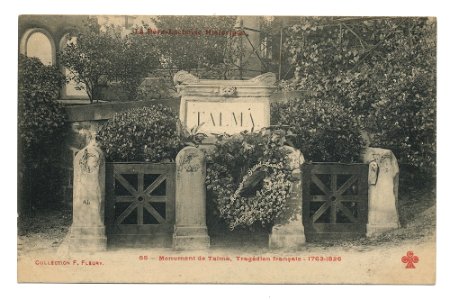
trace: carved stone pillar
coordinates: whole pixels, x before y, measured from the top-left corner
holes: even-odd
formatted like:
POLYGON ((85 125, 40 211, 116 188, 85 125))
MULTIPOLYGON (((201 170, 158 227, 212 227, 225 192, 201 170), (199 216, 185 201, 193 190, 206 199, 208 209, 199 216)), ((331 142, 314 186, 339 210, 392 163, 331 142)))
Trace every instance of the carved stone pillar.
POLYGON ((105 200, 105 161, 103 153, 96 143, 94 137, 89 144, 77 153, 74 160, 73 202, 73 221, 70 233, 70 251, 91 251, 93 252, 106 250, 106 239, 104 222, 105 200))
POLYGON ((369 181, 368 194, 368 213, 367 236, 372 236, 377 235, 389 230, 399 228, 399 221, 397 208, 398 206, 398 195, 399 167, 396 158, 391 150, 376 148, 366 148, 361 155, 364 163, 369 163, 369 172, 368 176, 369 181))
POLYGON ((289 209, 294 213, 289 220, 285 220, 273 226, 272 231, 269 237, 269 248, 275 249, 278 248, 289 250, 295 250, 305 244, 305 237, 301 211, 302 205, 302 189, 301 166, 304 162, 304 158, 300 150, 289 147, 284 147, 290 152, 288 155, 289 163, 294 179, 291 189, 290 196, 290 200, 288 204, 289 209))
POLYGON ((176 204, 175 215, 176 222, 174 230, 173 243, 173 248, 177 250, 186 249, 202 249, 209 248, 210 244, 210 239, 208 235, 206 224, 206 193, 205 184, 206 170, 205 157, 202 151, 194 147, 186 147, 179 152, 176 158, 176 204))

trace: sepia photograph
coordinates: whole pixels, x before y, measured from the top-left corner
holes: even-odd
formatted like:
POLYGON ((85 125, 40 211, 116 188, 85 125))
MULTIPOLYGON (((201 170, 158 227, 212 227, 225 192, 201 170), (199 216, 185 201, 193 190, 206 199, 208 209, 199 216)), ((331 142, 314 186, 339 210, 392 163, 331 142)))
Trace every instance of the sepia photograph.
POLYGON ((436 70, 437 18, 433 16, 359 16, 137 15, 101 15, 23 14, 18 16, 17 215, 17 281, 23 283, 108 283, 331 284, 434 285, 436 280, 436 70))

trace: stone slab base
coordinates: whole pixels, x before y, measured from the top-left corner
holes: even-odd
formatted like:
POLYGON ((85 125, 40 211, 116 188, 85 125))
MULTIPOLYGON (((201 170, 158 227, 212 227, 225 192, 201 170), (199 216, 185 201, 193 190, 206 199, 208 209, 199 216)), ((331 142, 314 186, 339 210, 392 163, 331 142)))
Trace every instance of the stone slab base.
POLYGON ((70 239, 69 250, 71 252, 97 252, 106 251, 107 247, 107 240, 106 236, 100 237, 102 236, 98 237, 71 237, 70 239))
POLYGON ((84 226, 74 226, 72 225, 70 229, 71 236, 86 236, 84 235, 91 236, 104 236, 106 231, 105 230, 105 226, 94 226, 90 227, 84 226))
POLYGON ((180 226, 174 228, 174 236, 208 236, 207 226, 180 226))
POLYGON ((208 249, 210 246, 210 240, 209 236, 205 235, 197 236, 180 236, 174 235, 173 238, 173 245, 172 245, 174 250, 193 250, 208 249))
POLYGON ((400 227, 398 223, 392 223, 390 224, 372 225, 368 224, 366 228, 367 229, 366 234, 367 237, 371 237, 379 235, 390 230, 397 229, 400 227))
POLYGON ((105 227, 103 226, 88 227, 72 226, 70 231, 69 246, 69 251, 74 252, 89 252, 106 251, 107 247, 107 238, 105 234, 105 227))
POLYGON ((281 227, 277 228, 275 226, 272 230, 272 234, 269 235, 269 249, 277 249, 296 250, 303 246, 306 241, 304 231, 300 228, 297 227, 293 228, 287 228, 281 227))

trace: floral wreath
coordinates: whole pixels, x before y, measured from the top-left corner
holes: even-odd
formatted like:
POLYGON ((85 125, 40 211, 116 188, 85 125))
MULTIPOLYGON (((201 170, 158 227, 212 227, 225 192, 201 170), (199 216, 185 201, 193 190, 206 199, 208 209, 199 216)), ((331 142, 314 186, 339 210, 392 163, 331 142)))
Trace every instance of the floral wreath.
POLYGON ((287 213, 292 181, 286 150, 278 143, 269 143, 270 145, 267 154, 262 156, 260 162, 250 168, 237 185, 232 175, 232 171, 226 163, 214 161, 208 165, 208 172, 206 183, 208 192, 212 195, 213 200, 216 205, 216 212, 227 224, 232 231, 238 227, 251 227, 258 224, 264 227, 270 227, 277 219, 282 217, 287 213), (280 159, 274 162, 270 154, 277 153, 280 159))

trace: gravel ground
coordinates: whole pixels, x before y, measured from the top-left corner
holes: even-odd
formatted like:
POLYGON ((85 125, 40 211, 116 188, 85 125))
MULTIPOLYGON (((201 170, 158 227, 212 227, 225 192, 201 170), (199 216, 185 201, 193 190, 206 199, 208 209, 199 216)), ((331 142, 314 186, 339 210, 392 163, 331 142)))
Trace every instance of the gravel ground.
POLYGON ((18 282, 56 282, 93 283, 97 282, 138 283, 285 283, 372 284, 433 284, 435 280, 435 214, 434 193, 416 193, 399 199, 401 228, 387 232, 375 238, 362 238, 358 240, 314 243, 308 243, 303 247, 295 251, 280 251, 253 245, 235 245, 231 247, 214 247, 201 251, 176 251, 170 248, 126 248, 110 249, 106 252, 86 253, 72 253, 68 251, 68 232, 71 221, 71 212, 66 210, 50 210, 40 211, 19 221, 18 242, 18 282), (415 269, 407 269, 401 259, 408 251, 412 251, 420 258, 415 269), (178 261, 173 259, 181 256, 194 258, 194 261, 178 261), (252 261, 260 257, 268 261, 252 261))
MULTIPOLYGON (((341 241, 319 242, 307 244, 306 248, 314 249, 316 248, 337 247, 352 248, 362 250, 381 245, 395 245, 411 241, 429 240, 434 237, 436 220, 436 213, 435 196, 434 192, 411 192, 399 196, 399 215, 401 224, 401 228, 387 232, 377 237, 371 238, 365 238, 349 241, 341 241)), ((48 252, 56 252, 62 244, 68 233, 71 222, 71 210, 51 210, 47 209, 34 212, 18 220, 18 251, 19 255, 41 251, 48 252)), ((254 248, 250 246, 241 246, 237 247, 238 251, 246 250, 259 252, 261 247, 254 248)))

